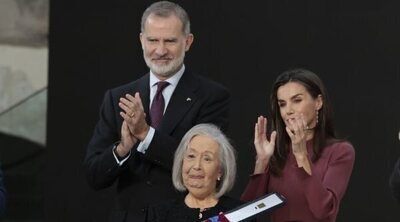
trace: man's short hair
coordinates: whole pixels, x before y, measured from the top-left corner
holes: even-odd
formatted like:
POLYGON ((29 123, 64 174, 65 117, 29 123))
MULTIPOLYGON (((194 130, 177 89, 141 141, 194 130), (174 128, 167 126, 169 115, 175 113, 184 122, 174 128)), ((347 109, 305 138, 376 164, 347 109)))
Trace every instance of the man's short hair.
POLYGON ((152 4, 145 10, 142 16, 141 23, 141 32, 144 32, 145 28, 145 23, 147 19, 150 15, 153 15, 166 18, 172 15, 173 15, 177 16, 182 23, 182 31, 186 34, 190 34, 190 21, 189 17, 187 13, 182 7, 175 3, 167 1, 160 1, 152 4))

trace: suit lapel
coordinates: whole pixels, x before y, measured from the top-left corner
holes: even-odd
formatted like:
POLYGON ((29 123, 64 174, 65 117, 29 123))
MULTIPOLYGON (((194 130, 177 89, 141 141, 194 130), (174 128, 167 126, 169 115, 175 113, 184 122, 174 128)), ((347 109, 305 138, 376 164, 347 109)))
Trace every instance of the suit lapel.
POLYGON ((185 71, 178 84, 174 91, 166 110, 162 121, 160 130, 168 134, 170 134, 181 120, 195 103, 198 98, 196 92, 199 86, 198 82, 195 80, 195 76, 186 71, 185 71))
POLYGON ((150 92, 149 73, 144 76, 138 81, 138 85, 136 89, 135 90, 140 93, 140 97, 142 101, 143 107, 146 114, 146 122, 150 124, 149 108, 150 98, 150 92))

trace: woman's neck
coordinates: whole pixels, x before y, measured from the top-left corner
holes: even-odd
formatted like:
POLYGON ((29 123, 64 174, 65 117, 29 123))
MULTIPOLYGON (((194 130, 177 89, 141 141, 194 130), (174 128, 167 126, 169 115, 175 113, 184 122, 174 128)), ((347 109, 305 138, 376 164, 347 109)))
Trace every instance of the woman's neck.
POLYGON ((193 208, 198 208, 203 209, 213 207, 218 203, 218 199, 216 198, 214 194, 210 195, 206 197, 197 197, 190 193, 188 193, 185 198, 185 202, 188 207, 193 208))
POLYGON ((312 140, 314 136, 315 133, 314 128, 313 129, 307 130, 306 133, 306 141, 312 140))
POLYGON ((304 131, 306 136, 306 140, 308 141, 312 139, 313 139, 315 133, 316 127, 316 125, 315 124, 311 124, 314 125, 310 127, 307 125, 304 129, 304 131))

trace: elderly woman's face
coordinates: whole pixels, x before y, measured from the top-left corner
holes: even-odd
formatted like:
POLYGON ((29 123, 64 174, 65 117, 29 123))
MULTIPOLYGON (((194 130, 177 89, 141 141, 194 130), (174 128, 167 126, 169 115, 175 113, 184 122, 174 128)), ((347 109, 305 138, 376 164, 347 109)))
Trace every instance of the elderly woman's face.
POLYGON ((197 197, 205 197, 214 194, 216 191, 217 178, 221 176, 220 168, 219 153, 219 146, 214 140, 209 137, 201 135, 199 135, 192 138, 188 146, 188 148, 184 156, 182 170, 182 176, 184 184, 190 193, 197 197))

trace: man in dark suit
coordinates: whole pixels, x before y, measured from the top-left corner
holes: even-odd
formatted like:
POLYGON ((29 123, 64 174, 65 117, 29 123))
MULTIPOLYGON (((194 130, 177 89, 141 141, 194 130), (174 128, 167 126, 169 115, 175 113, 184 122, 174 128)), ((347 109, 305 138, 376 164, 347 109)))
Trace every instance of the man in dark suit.
POLYGON ((4 213, 6 204, 5 205, 6 201, 6 193, 3 180, 3 174, 0 168, 0 215, 1 217, 4 213))
POLYGON ((190 21, 184 9, 173 3, 164 1, 152 4, 144 13, 142 17, 140 39, 146 64, 150 69, 150 73, 135 81, 107 91, 100 112, 100 117, 88 146, 85 162, 89 184, 96 189, 108 187, 117 181, 117 190, 116 205, 111 215, 110 221, 116 222, 123 221, 144 221, 145 209, 148 204, 175 197, 177 193, 173 188, 171 177, 171 171, 174 153, 183 135, 193 126, 199 123, 213 123, 225 130, 228 124, 228 117, 230 94, 224 87, 212 81, 192 73, 183 64, 185 52, 188 51, 193 41, 193 36, 190 32, 190 21))

